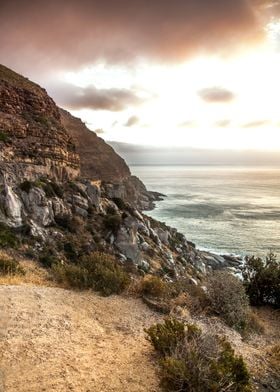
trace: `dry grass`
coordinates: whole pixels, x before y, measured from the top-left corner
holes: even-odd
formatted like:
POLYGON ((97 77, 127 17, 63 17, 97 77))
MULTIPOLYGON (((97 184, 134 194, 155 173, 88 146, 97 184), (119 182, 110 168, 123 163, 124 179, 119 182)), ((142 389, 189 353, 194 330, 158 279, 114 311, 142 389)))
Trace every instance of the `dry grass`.
POLYGON ((11 259, 12 257, 17 259, 20 267, 24 270, 24 274, 14 274, 0 275, 0 285, 28 285, 49 286, 53 287, 57 285, 50 274, 47 270, 41 267, 39 263, 33 260, 23 259, 18 257, 14 255, 12 256, 6 252, 1 250, 0 253, 0 257, 11 259))

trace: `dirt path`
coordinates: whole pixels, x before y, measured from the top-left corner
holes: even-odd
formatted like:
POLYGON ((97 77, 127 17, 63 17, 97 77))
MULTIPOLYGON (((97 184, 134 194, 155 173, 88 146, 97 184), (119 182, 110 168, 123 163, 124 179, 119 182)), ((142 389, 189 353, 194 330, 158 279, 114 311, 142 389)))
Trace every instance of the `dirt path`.
POLYGON ((0 286, 0 354, 2 382, 2 391, 0 382, 0 391, 11 392, 71 391, 78 392, 143 392, 159 391, 157 372, 152 350, 145 340, 143 328, 152 324, 160 318, 147 308, 140 300, 117 297, 104 298, 88 292, 78 293, 57 288, 30 286, 0 286))

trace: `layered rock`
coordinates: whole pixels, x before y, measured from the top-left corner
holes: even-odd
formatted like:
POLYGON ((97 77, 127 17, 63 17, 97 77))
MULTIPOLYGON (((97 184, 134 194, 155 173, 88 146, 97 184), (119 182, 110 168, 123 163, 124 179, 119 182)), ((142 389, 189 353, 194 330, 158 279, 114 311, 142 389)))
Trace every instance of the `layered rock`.
POLYGON ((0 65, 0 170, 5 169, 7 177, 11 172, 21 178, 26 178, 33 179, 42 176, 46 176, 60 181, 65 179, 74 178, 79 174, 79 159, 74 142, 61 123, 59 110, 52 99, 47 95, 46 91, 39 86, 31 82, 27 79, 0 65))
MULTIPOLYGON (((36 243, 32 252, 36 252, 48 245, 60 260, 70 261, 94 250, 101 250, 115 255, 119 261, 144 273, 148 272, 160 274, 168 279, 175 279, 179 276, 189 277, 190 281, 194 282, 210 268, 218 268, 225 262, 226 258, 197 250, 194 245, 175 229, 142 214, 141 210, 150 208, 161 195, 147 191, 144 185, 137 177, 131 176, 128 166, 107 144, 94 133, 88 130, 82 122, 63 110, 59 110, 42 88, 2 66, 0 71, 0 232, 3 224, 18 233, 28 233, 28 240, 31 235, 36 243)), ((234 261, 227 259, 227 263, 235 266, 234 261)))
POLYGON ((136 177, 131 175, 130 170, 125 161, 103 139, 97 136, 95 132, 89 130, 79 118, 75 118, 65 110, 60 109, 61 119, 63 125, 75 142, 80 157, 81 171, 81 177, 93 180, 101 180, 106 186, 106 190, 111 198, 121 198, 128 201, 142 210, 152 209, 155 201, 160 199, 160 193, 147 191, 145 185, 136 177))

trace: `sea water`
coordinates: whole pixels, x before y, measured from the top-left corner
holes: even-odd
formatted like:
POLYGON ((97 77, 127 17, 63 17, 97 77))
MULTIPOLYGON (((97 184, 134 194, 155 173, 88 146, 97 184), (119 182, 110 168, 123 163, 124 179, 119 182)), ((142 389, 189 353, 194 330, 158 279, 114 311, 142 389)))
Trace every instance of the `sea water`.
POLYGON ((257 254, 262 256, 271 251, 280 254, 280 167, 240 167, 216 166, 131 166, 131 171, 143 181, 149 190, 157 191, 166 195, 163 201, 157 202, 154 210, 147 212, 150 216, 176 228, 186 236, 188 240, 193 241, 199 249, 205 249, 220 253, 226 253, 242 255, 249 254, 257 254))

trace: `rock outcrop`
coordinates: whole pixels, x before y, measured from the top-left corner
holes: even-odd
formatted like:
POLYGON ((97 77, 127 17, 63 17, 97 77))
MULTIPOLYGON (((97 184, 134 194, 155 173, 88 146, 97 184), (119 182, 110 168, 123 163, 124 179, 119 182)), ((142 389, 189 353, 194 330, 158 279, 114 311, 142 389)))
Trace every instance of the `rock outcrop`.
POLYGON ((76 147, 71 137, 67 132, 61 123, 59 110, 53 101, 42 88, 1 65, 0 66, 0 169, 9 168, 11 172, 25 178, 34 179, 42 176, 46 176, 60 181, 68 178, 75 178, 79 173, 79 156, 76 151, 76 147))
POLYGON ((128 201, 142 210, 152 209, 154 206, 154 201, 159 200, 162 195, 156 192, 147 191, 145 185, 136 177, 131 175, 130 170, 125 161, 101 138, 97 136, 95 132, 89 130, 86 126, 80 119, 73 116, 65 110, 60 109, 61 119, 63 125, 75 142, 80 157, 81 171, 81 176, 90 180, 100 180, 106 185, 106 189, 111 198, 116 197, 121 198, 128 201))
MULTIPOLYGON (((0 73, 0 236, 2 224, 28 242, 32 238, 30 251, 38 258, 42 249, 49 247, 56 260, 70 261, 94 250, 100 250, 115 255, 120 262, 143 273, 156 273, 168 279, 175 279, 181 275, 195 283, 210 268, 218 268, 225 262, 225 258, 197 250, 194 245, 176 230, 143 214, 142 210, 151 208, 154 202, 161 194, 148 192, 143 184, 137 177, 131 176, 128 166, 107 144, 94 133, 88 130, 82 122, 63 110, 59 110, 53 101, 42 88, 2 66, 0 73)), ((227 259, 227 263, 236 266, 235 262, 227 259)))

